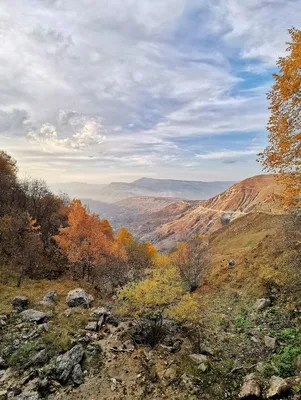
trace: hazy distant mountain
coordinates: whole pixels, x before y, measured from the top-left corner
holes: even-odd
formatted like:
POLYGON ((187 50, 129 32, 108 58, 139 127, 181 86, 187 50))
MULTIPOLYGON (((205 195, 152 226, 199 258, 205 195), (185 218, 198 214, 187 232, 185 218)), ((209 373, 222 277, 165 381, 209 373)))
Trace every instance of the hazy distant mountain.
POLYGON ((56 192, 65 192, 71 197, 87 198, 108 203, 115 203, 122 200, 134 197, 164 197, 179 198, 191 200, 205 200, 222 192, 234 183, 233 182, 223 181, 210 182, 192 181, 187 181, 164 179, 142 178, 131 183, 115 182, 106 185, 96 184, 78 183, 74 182, 52 185, 52 189, 56 192))
POLYGON ((59 183, 50 185, 51 189, 56 193, 64 193, 68 194, 70 198, 89 198, 98 199, 101 194, 102 189, 107 185, 97 184, 91 184, 79 182, 68 182, 64 183, 59 183))
POLYGON ((222 192, 232 185, 235 182, 225 181, 215 181, 211 182, 193 181, 176 180, 168 179, 159 179, 147 178, 143 177, 143 178, 136 180, 131 184, 141 188, 159 192, 164 193, 164 197, 177 197, 185 199, 194 200, 204 200, 214 196, 222 192))

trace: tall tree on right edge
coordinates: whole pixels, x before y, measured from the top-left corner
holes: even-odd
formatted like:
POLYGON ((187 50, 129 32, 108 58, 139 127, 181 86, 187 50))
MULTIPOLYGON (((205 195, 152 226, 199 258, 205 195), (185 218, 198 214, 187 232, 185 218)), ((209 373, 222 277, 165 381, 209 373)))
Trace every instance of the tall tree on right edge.
POLYGON ((274 79, 274 83, 267 97, 270 102, 270 107, 271 113, 267 127, 269 134, 269 146, 259 155, 260 159, 266 170, 278 173, 280 181, 284 186, 284 202, 286 206, 301 206, 301 31, 294 28, 288 30, 291 37, 287 50, 288 56, 278 58, 277 65, 279 69, 278 73, 273 74, 274 79))

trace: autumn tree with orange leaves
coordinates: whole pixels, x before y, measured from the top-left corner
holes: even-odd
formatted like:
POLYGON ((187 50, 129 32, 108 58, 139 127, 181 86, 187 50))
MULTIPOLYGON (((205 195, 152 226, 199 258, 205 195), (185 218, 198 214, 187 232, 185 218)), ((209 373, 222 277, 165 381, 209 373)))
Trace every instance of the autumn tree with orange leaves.
MULTIPOLYGON (((60 229, 59 235, 53 236, 66 255, 69 261, 75 265, 77 269, 80 269, 80 277, 91 282, 96 272, 96 266, 104 264, 108 255, 112 252, 113 240, 113 232, 111 227, 108 222, 100 220, 97 214, 89 214, 86 209, 82 204, 80 200, 73 200, 68 208, 68 226, 60 229)), ((79 270, 75 270, 73 275, 78 275, 79 270)))
POLYGON ((300 206, 301 180, 301 31, 293 28, 288 31, 291 37, 287 50, 288 54, 286 57, 279 57, 277 64, 280 71, 273 75, 275 81, 273 86, 267 97, 270 102, 271 115, 268 124, 267 128, 269 132, 269 145, 260 156, 262 162, 266 170, 279 173, 279 178, 285 189, 284 194, 284 199, 287 206, 300 206))

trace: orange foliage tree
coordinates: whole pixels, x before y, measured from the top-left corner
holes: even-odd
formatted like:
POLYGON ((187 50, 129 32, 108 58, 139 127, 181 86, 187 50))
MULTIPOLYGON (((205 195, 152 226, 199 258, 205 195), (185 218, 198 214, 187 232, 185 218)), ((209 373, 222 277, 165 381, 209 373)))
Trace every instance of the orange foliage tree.
POLYGON ((80 200, 73 200, 68 208, 68 226, 60 229, 59 235, 53 236, 66 255, 69 261, 81 267, 81 278, 92 281, 95 271, 96 266, 105 263, 106 259, 112 252, 113 240, 113 231, 108 221, 100 220, 97 214, 89 214, 86 209, 82 204, 80 200))
POLYGON ((291 38, 286 52, 290 53, 285 57, 279 57, 277 64, 279 69, 278 73, 273 75, 275 81, 267 97, 270 102, 271 115, 268 124, 267 128, 269 132, 269 145, 260 156, 261 161, 267 170, 279 173, 279 178, 285 187, 284 200, 287 205, 300 205, 301 181, 301 31, 293 28, 289 30, 291 38))

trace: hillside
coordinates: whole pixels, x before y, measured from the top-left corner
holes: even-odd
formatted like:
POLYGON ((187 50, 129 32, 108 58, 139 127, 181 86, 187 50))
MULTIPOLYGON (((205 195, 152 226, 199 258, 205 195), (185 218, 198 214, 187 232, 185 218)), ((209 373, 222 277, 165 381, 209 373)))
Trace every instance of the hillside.
POLYGON ((130 226, 131 230, 142 240, 150 240, 163 250, 169 249, 174 246, 176 242, 185 240, 195 233, 208 234, 218 229, 231 221, 252 211, 275 212, 281 212, 279 205, 274 196, 281 193, 282 188, 277 182, 274 175, 261 175, 247 179, 232 186, 222 193, 206 201, 192 202, 178 202, 168 206, 156 213, 154 213, 147 219, 135 223, 130 226))

